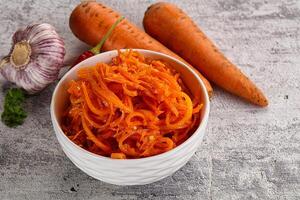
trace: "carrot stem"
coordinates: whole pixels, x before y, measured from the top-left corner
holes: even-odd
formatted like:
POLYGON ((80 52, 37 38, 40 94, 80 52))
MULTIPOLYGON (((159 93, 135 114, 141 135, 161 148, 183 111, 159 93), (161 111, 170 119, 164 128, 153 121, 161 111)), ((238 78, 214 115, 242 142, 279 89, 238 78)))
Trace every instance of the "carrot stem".
POLYGON ((103 45, 108 38, 111 34, 112 32, 115 28, 124 18, 124 16, 120 16, 122 17, 119 17, 116 21, 110 28, 108 31, 97 45, 90 50, 94 55, 99 54, 101 51, 101 49, 103 45))

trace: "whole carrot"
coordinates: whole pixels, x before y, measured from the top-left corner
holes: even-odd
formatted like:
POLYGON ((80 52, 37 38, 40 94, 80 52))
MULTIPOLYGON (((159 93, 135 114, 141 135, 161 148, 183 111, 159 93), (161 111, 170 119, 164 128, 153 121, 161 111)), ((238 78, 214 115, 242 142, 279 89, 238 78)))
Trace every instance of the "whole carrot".
POLYGON ((188 16, 180 9, 173 4, 169 3, 156 3, 149 7, 144 16, 143 24, 146 32, 183 58, 200 71, 208 79, 229 92, 234 94, 260 106, 268 106, 268 101, 260 89, 257 88, 254 83, 249 80, 235 65, 228 60, 196 25, 189 16, 188 16))
MULTIPOLYGON (((71 29, 75 36, 84 42, 92 46, 95 46, 107 32, 109 29, 121 15, 110 8, 102 4, 95 2, 85 2, 77 6, 72 12, 69 23, 71 29)), ((171 51, 160 43, 138 28, 133 24, 126 19, 123 19, 114 29, 103 45, 102 50, 104 51, 116 49, 131 48, 135 48, 146 49, 156 51, 167 54, 184 62, 192 68, 193 67, 176 54, 171 51)), ((208 81, 196 70, 195 70, 203 81, 210 96, 212 95, 212 88, 208 81)))

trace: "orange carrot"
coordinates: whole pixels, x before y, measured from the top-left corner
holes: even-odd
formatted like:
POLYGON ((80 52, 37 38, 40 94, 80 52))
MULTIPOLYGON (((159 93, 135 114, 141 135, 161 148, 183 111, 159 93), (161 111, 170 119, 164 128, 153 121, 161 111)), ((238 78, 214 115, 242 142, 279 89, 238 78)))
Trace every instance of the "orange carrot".
POLYGON ((262 91, 255 86, 236 66, 227 59, 195 24, 190 17, 185 14, 181 9, 170 3, 156 3, 149 7, 144 16, 143 24, 146 31, 149 34, 187 61, 201 72, 208 79, 229 92, 234 94, 260 106, 267 106, 268 102, 262 91))
MULTIPOLYGON (((110 28, 121 15, 110 8, 96 2, 85 2, 77 6, 73 11, 70 17, 70 22, 69 20, 70 27, 75 36, 84 42, 94 47, 108 31, 110 28)), ((105 42, 102 48, 103 51, 118 49, 129 48, 135 48, 146 49, 156 51, 167 54, 184 62, 192 68, 189 64, 176 54, 171 51, 160 43, 138 28, 133 24, 126 19, 125 19, 115 27, 111 35, 105 42)), ((209 82, 196 70, 195 70, 202 80, 203 81, 210 96, 212 96, 212 88, 209 82)))

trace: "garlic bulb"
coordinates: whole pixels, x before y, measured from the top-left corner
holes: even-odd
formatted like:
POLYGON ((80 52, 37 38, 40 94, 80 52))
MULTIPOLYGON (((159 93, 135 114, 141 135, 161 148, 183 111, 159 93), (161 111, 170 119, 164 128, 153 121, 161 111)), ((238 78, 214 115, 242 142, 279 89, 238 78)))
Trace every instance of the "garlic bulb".
POLYGON ((13 45, 9 55, 4 57, 1 61, 0 66, 0 71, 4 78, 20 87, 21 87, 31 94, 38 92, 57 79, 60 70, 63 66, 65 51, 64 43, 62 39, 50 24, 43 23, 41 24, 34 24, 19 30, 13 35, 13 45))

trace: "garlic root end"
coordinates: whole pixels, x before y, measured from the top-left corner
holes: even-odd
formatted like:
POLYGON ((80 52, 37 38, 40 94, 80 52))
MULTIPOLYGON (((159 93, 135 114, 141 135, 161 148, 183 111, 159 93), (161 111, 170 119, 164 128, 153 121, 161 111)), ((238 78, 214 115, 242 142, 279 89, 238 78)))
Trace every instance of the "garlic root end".
POLYGON ((20 41, 14 45, 13 50, 10 57, 10 61, 11 63, 17 70, 24 69, 25 66, 29 63, 31 54, 31 49, 30 44, 26 41, 20 41))

